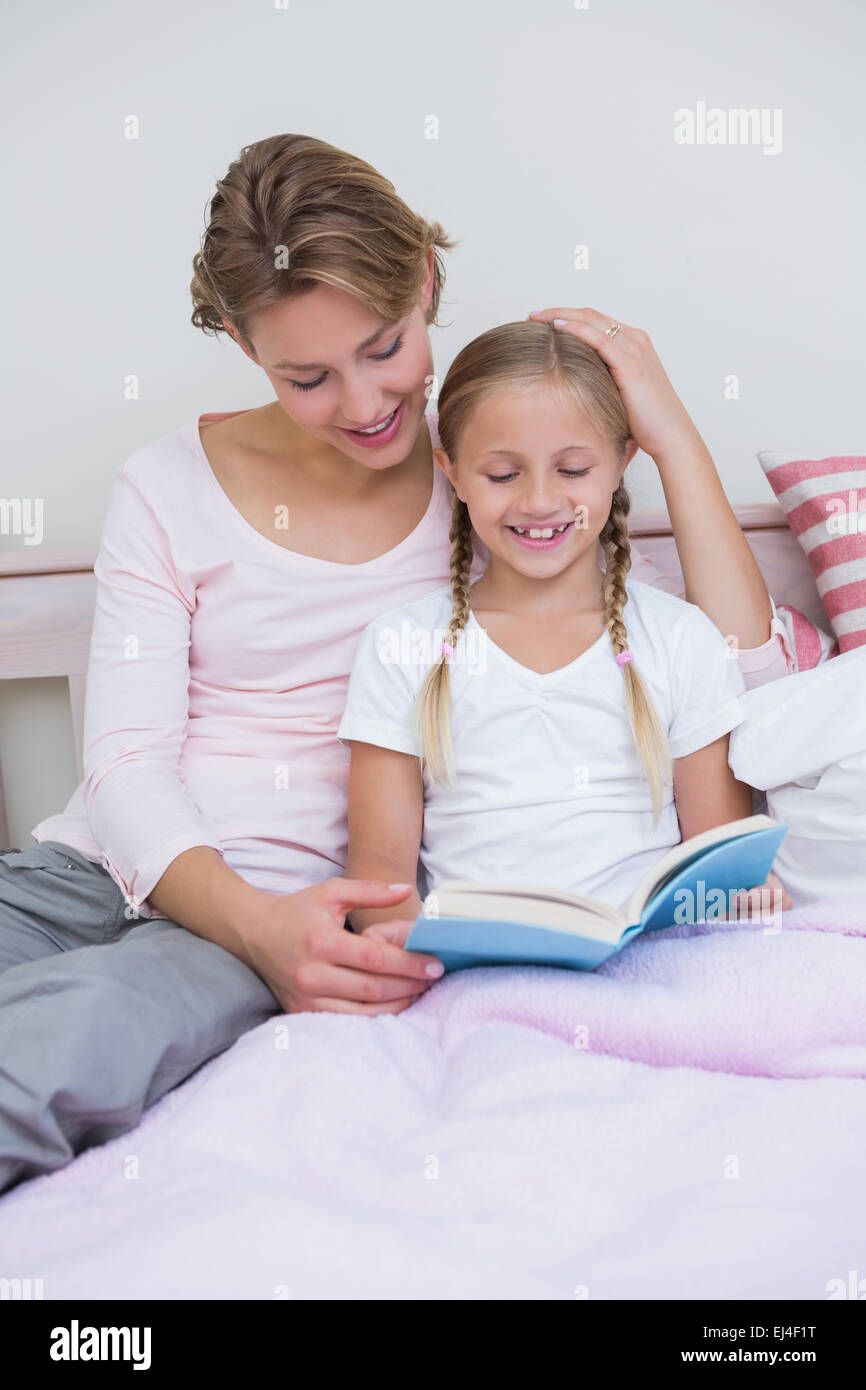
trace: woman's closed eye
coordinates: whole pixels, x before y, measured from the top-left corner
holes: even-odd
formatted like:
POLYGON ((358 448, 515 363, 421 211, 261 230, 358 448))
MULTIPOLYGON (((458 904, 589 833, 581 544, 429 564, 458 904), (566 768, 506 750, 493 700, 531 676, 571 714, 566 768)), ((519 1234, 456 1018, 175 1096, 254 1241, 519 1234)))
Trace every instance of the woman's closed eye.
MULTIPOLYGON (((515 472, 502 475, 487 475, 490 481, 497 483, 501 483, 510 481, 519 475, 515 472)), ((581 477, 586 475, 591 470, 588 468, 578 470, 572 469, 561 469, 559 470, 562 475, 568 477, 581 477)))
MULTIPOLYGON (((400 349, 403 343, 404 335, 400 333, 390 349, 383 353, 373 355, 372 360, 381 361, 395 356, 400 349)), ((320 385, 326 379, 327 371, 322 376, 313 382, 305 383, 296 381, 292 379, 287 379, 291 385, 297 389, 304 391, 310 390, 320 385)))

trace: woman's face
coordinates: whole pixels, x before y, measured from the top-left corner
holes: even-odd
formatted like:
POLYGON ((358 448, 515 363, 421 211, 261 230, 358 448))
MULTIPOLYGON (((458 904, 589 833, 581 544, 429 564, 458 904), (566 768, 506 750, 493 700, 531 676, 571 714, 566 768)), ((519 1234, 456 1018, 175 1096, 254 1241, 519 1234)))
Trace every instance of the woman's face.
POLYGON ((246 353, 264 370, 285 413, 303 430, 370 469, 385 469, 405 460, 413 448, 427 404, 433 373, 433 360, 425 314, 433 292, 433 251, 430 247, 428 279, 417 304, 404 318, 389 324, 350 294, 321 283, 307 294, 291 296, 257 315, 251 328, 254 357, 227 321, 226 326, 246 353), (386 428, 369 436, 352 433, 379 424, 393 416, 386 428))
POLYGON ((610 513, 612 496, 638 446, 631 440, 622 459, 618 461, 612 441, 598 432, 576 401, 564 400, 561 394, 542 386, 527 391, 491 393, 473 410, 460 438, 459 458, 451 461, 442 449, 433 454, 468 509, 475 531, 491 555, 525 576, 549 578, 596 553, 598 538, 610 513))

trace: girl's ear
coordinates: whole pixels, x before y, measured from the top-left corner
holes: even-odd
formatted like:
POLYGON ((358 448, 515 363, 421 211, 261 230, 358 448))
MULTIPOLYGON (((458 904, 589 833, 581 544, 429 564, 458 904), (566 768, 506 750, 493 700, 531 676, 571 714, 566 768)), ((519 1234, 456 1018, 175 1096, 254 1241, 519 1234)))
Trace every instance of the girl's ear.
POLYGON ((433 453, 434 461, 444 474, 454 489, 461 501, 465 501, 460 492, 457 482, 457 472, 455 467, 450 460, 446 452, 440 448, 434 448, 433 453))
POLYGON ((630 438, 627 443, 624 451, 618 464, 618 481, 622 481, 621 480, 626 468, 638 450, 639 447, 636 441, 630 438))

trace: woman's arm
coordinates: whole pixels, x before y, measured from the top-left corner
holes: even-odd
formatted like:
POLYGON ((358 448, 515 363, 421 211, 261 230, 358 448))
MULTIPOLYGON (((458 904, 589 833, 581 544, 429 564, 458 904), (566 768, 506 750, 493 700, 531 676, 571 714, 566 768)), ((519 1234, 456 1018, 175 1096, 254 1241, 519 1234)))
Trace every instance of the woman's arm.
POLYGON ((197 601, 190 580, 175 567, 169 536, 160 519, 166 500, 148 489, 160 487, 159 473, 133 457, 118 474, 95 567, 97 595, 92 633, 84 730, 85 805, 92 832, 105 857, 105 866, 128 900, 131 921, 145 899, 177 924, 229 951, 260 976, 287 1012, 322 1010, 370 1013, 401 1012, 430 984, 426 969, 437 964, 433 956, 404 951, 396 928, 388 942, 357 938, 342 929, 348 910, 364 905, 372 915, 405 899, 409 889, 332 878, 289 895, 257 890, 224 862, 219 838, 192 801, 178 767, 187 730, 191 617, 197 601))
POLYGON ((667 375, 647 332, 591 308, 550 308, 530 314, 582 339, 596 350, 608 366, 624 401, 633 442, 653 458, 659 469, 685 583, 685 598, 703 609, 726 638, 734 637, 742 649, 753 649, 767 643, 771 634, 771 603, 761 572, 728 502, 712 458, 667 375))
POLYGON ((725 494, 710 453, 690 419, 686 415, 682 434, 653 457, 659 470, 685 584, 685 599, 703 609, 726 638, 733 635, 742 649, 753 649, 769 642, 772 607, 764 578, 725 494))
MULTIPOLYGON (((736 654, 746 691, 795 673, 795 646, 771 596, 770 600, 772 612, 770 638, 758 647, 747 648, 738 644, 736 654)), ((681 579, 661 570, 636 546, 632 544, 630 575, 635 579, 685 599, 685 586, 681 579)), ((804 630, 803 650, 811 659, 811 665, 825 658, 825 652, 831 648, 831 640, 802 615, 797 612, 792 619, 804 630)))
MULTIPOLYGON (((84 725, 83 794, 90 831, 105 857, 105 868, 123 892, 133 916, 175 859, 197 846, 207 850, 206 863, 221 858, 222 847, 215 827, 204 818, 189 792, 179 769, 188 725, 191 625, 196 603, 193 583, 177 569, 162 514, 172 503, 158 495, 160 470, 147 468, 147 457, 132 455, 117 473, 95 562, 96 596, 90 644, 84 725)), ((244 896, 241 884, 232 884, 240 898, 244 896)))
MULTIPOLYGON (((423 822, 423 786, 419 760, 416 756, 357 741, 352 741, 348 804, 349 844, 346 873, 350 879, 380 880, 384 883, 406 883, 415 885, 423 822)), ((373 924, 396 919, 416 919, 421 909, 421 900, 416 888, 410 896, 391 908, 355 909, 349 915, 353 927, 360 933, 373 924)))

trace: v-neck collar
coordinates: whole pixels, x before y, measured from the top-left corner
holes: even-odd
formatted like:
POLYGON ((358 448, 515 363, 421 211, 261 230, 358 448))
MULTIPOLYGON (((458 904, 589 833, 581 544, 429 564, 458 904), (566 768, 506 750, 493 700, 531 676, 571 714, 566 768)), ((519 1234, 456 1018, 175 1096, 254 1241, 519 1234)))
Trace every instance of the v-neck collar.
POLYGON ((467 627, 471 627, 481 636, 481 640, 500 662, 509 667, 522 683, 530 687, 555 686, 566 681, 584 665, 589 662, 606 646, 610 649, 610 638, 606 630, 585 650, 567 665, 549 672, 538 672, 520 663, 490 638, 487 632, 478 622, 473 611, 470 609, 467 627))

